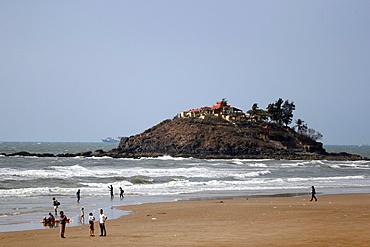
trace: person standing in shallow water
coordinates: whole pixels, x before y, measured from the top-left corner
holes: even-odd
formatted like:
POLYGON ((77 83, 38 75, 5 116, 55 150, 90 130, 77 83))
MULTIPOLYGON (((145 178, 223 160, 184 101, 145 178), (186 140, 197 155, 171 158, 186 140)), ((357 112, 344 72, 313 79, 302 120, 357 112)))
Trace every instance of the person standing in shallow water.
POLYGON ((114 196, 113 186, 112 185, 108 186, 108 187, 110 191, 110 195, 112 199, 114 196))
POLYGON ((124 189, 123 191, 122 187, 118 188, 120 189, 120 198, 123 199, 124 197, 123 193, 124 195, 124 189))
POLYGON ((81 202, 80 201, 80 190, 79 188, 76 194, 77 199, 77 203, 81 202))
POLYGON ((84 208, 81 208, 80 221, 81 224, 84 224, 84 208))
POLYGON ((53 201, 54 211, 56 218, 57 216, 57 211, 60 204, 55 198, 54 196, 52 199, 53 201))
POLYGON ((314 198, 316 202, 317 200, 317 199, 315 195, 316 193, 314 186, 312 186, 311 189, 311 197, 310 201, 312 201, 314 198))

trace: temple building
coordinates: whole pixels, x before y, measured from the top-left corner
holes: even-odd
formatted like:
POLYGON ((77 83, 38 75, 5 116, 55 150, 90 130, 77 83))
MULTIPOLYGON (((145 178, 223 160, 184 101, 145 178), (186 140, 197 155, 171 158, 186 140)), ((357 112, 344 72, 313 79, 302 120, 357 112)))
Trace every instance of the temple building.
POLYGON ((216 102, 216 104, 212 106, 207 106, 199 108, 183 111, 177 115, 179 116, 177 117, 188 118, 199 118, 203 119, 207 117, 208 116, 212 116, 221 117, 229 121, 233 121, 236 120, 241 117, 245 117, 245 115, 242 110, 233 106, 228 105, 226 100, 222 99, 221 101, 216 102))

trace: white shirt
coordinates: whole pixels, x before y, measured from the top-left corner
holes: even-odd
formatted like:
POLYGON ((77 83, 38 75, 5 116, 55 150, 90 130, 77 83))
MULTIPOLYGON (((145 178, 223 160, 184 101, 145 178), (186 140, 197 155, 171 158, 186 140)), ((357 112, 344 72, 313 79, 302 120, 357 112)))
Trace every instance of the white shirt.
POLYGON ((104 214, 100 214, 100 218, 99 222, 101 223, 105 223, 106 218, 107 218, 104 214))

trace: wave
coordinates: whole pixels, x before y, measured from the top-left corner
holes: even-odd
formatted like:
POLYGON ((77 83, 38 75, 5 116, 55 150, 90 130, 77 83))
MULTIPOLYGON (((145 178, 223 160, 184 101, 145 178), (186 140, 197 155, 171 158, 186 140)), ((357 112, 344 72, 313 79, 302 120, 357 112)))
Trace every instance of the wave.
POLYGON ((69 188, 66 188, 57 186, 28 188, 12 189, 0 189, 0 198, 13 197, 33 197, 58 195, 69 196, 74 196, 77 188, 81 188, 82 194, 86 197, 106 196, 109 192, 108 185, 112 184, 118 194, 118 188, 123 187, 127 195, 139 196, 150 195, 172 195, 188 193, 196 193, 208 191, 242 191, 258 190, 262 191, 274 189, 284 189, 288 190, 297 189, 302 189, 307 190, 313 184, 317 187, 321 188, 326 187, 347 187, 345 186, 369 187, 366 176, 343 176, 321 177, 270 178, 263 175, 268 175, 271 171, 257 171, 239 175, 234 177, 235 180, 215 179, 197 181, 189 178, 174 178, 167 181, 159 183, 152 178, 136 176, 125 180, 111 182, 113 180, 102 182, 82 182, 69 188))
POLYGON ((12 197, 16 196, 23 197, 32 197, 36 196, 47 195, 51 193, 52 192, 51 188, 47 187, 36 187, 34 188, 29 188, 9 189, 1 189, 0 192, 0 198, 3 197, 12 197))
POLYGON ((299 177, 295 178, 287 178, 286 181, 291 181, 295 182, 300 181, 330 181, 347 180, 361 180, 365 179, 365 177, 364 175, 361 175, 357 176, 348 176, 324 177, 317 177, 303 178, 299 177))
MULTIPOLYGON (((106 160, 111 159, 111 160, 115 158, 107 156, 103 156, 101 157, 84 157, 82 158, 93 160, 106 160)), ((80 155, 79 157, 81 157, 80 155)))
POLYGON ((133 184, 140 184, 153 183, 154 179, 150 178, 137 177, 133 177, 128 180, 133 184))
POLYGON ((175 157, 164 155, 165 156, 151 157, 143 157, 137 160, 166 160, 164 161, 169 160, 181 161, 186 160, 190 160, 194 159, 192 157, 188 158, 182 157, 175 157))
POLYGON ((234 178, 239 179, 244 179, 254 177, 258 177, 262 175, 270 174, 272 172, 268 170, 264 170, 262 171, 258 171, 250 172, 243 174, 238 174, 234 175, 234 178))

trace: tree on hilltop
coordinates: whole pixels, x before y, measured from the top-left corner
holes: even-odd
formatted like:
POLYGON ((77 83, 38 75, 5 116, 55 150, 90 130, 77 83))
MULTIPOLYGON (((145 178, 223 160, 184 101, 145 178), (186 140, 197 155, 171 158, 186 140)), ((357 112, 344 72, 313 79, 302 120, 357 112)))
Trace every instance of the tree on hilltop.
POLYGON ((295 122, 296 125, 294 127, 295 131, 300 134, 302 134, 306 132, 307 128, 307 126, 302 119, 297 119, 295 122))
POLYGON ((297 124, 293 127, 296 128, 296 132, 302 135, 304 135, 315 141, 322 139, 323 135, 319 132, 315 130, 312 128, 308 128, 307 123, 306 125, 302 119, 298 119, 294 122, 297 124))
POLYGON ((282 116, 282 122, 287 126, 292 122, 293 118, 293 112, 295 109, 295 105, 293 101, 291 102, 290 102, 287 100, 286 100, 283 105, 282 108, 283 113, 282 116))
POLYGON ((268 120, 268 114, 266 110, 261 109, 258 107, 258 103, 254 103, 252 106, 252 108, 246 112, 249 114, 250 119, 252 119, 258 123, 265 122, 268 120))
POLYGON ((286 127, 287 126, 292 122, 293 116, 293 112, 295 109, 295 105, 293 101, 289 103, 289 100, 283 101, 284 100, 280 98, 274 103, 270 103, 267 108, 267 112, 269 113, 271 121, 272 121, 276 122, 279 126, 283 126, 284 123, 286 127))

